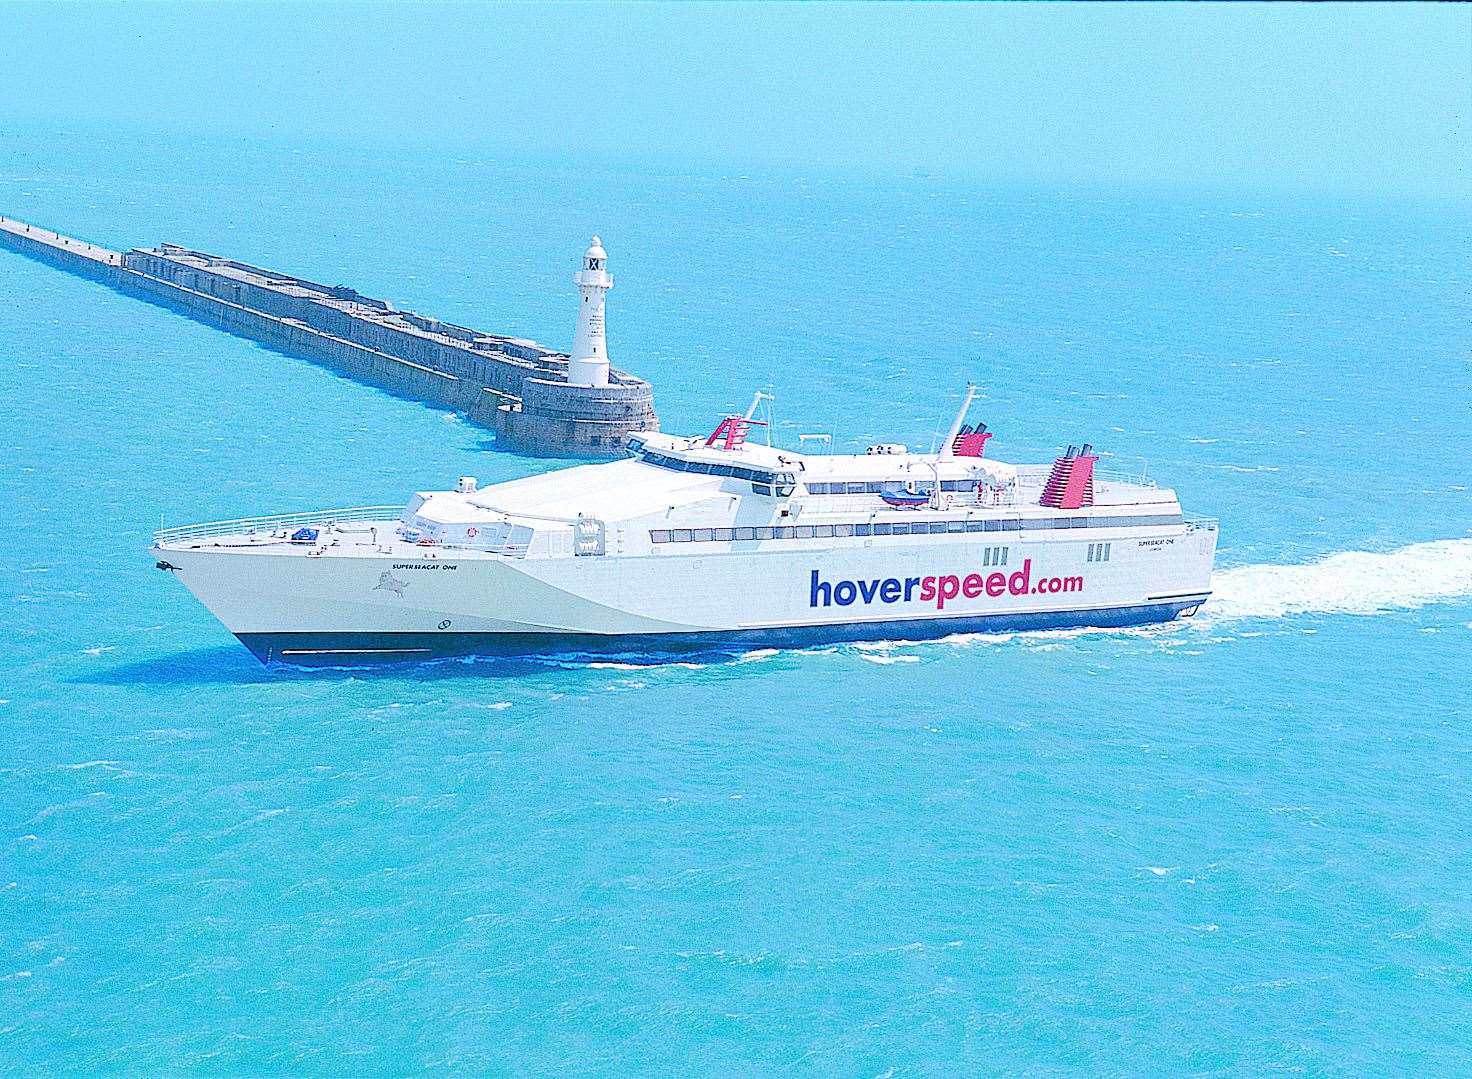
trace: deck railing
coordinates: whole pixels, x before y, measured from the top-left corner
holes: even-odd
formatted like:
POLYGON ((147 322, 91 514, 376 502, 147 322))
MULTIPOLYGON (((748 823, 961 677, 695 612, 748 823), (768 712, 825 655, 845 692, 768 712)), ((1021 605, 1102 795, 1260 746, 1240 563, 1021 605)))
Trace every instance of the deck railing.
POLYGON ((402 505, 388 505, 330 509, 191 524, 164 528, 154 532, 154 543, 164 544, 188 540, 230 535, 246 535, 292 531, 302 527, 334 528, 338 525, 359 522, 397 522, 405 509, 402 505))
POLYGON ((1103 468, 1095 467, 1093 474, 1096 481, 1153 488, 1157 487, 1155 480, 1149 477, 1142 464, 1139 472, 1126 472, 1117 468, 1103 468))
MULTIPOLYGON (((1118 467, 1102 468, 1096 465, 1092 473, 1096 483, 1110 483, 1151 488, 1157 488, 1156 482, 1148 476, 1145 464, 1140 464, 1138 471, 1127 471, 1118 467)), ((1052 470, 1052 465, 1029 464, 1017 466, 1018 482, 1025 487, 1043 488, 1052 470)))

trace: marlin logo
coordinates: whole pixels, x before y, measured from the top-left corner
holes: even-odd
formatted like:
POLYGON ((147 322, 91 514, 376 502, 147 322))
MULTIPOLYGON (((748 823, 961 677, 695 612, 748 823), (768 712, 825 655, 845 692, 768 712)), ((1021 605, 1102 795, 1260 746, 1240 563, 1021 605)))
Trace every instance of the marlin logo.
POLYGON ((392 591, 402 599, 404 590, 409 582, 405 580, 400 580, 392 576, 391 572, 385 571, 380 574, 379 582, 372 590, 383 590, 392 591))

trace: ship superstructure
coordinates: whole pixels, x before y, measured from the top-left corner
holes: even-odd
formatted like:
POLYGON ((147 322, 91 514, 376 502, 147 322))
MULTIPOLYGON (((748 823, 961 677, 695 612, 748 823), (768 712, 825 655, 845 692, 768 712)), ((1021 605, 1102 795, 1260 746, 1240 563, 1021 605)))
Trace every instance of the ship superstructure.
POLYGON ((1173 490, 1104 474, 1088 445, 1041 465, 1014 465, 985 456, 990 432, 964 424, 969 393, 939 453, 912 453, 899 444, 876 444, 860 454, 804 454, 759 442, 758 398, 745 414, 726 415, 708 436, 636 433, 623 461, 574 467, 483 488, 466 476, 451 490, 417 492, 405 507, 369 507, 166 529, 157 534, 152 554, 262 660, 314 664, 458 654, 578 649, 655 649, 935 636, 959 631, 1141 624, 1191 615, 1209 596, 1217 523, 1185 516, 1173 490))

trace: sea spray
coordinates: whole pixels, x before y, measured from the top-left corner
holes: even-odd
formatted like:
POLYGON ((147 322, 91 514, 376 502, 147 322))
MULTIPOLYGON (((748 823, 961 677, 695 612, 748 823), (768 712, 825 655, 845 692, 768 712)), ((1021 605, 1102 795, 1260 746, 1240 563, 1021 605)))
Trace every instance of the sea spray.
POLYGON ((1221 570, 1214 575, 1212 597, 1203 608, 1200 617, 1215 622, 1253 618, 1275 618, 1308 613, 1367 615, 1398 609, 1412 609, 1472 593, 1472 538, 1423 542, 1384 552, 1349 551, 1333 554, 1317 561, 1299 564, 1256 564, 1221 570))
POLYGON ((1058 629, 957 633, 931 641, 897 638, 849 645, 865 659, 873 652, 888 652, 931 644, 965 646, 1065 640, 1088 637, 1160 638, 1248 619, 1273 619, 1305 614, 1368 615, 1415 608, 1472 595, 1472 538, 1423 542, 1384 552, 1353 551, 1336 553, 1309 563, 1262 563, 1230 568, 1213 574, 1212 595, 1195 617, 1173 622, 1131 627, 1074 627, 1058 629))

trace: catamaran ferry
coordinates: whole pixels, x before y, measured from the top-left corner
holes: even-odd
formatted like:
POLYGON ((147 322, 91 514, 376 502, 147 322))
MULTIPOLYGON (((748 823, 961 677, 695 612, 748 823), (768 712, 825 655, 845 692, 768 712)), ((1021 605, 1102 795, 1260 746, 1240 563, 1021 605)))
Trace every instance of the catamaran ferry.
POLYGON ((1088 444, 1040 465, 1010 465, 986 455, 992 432, 964 423, 975 392, 969 391, 938 453, 913 453, 898 444, 873 445, 861 454, 803 453, 771 445, 759 393, 746 413, 725 416, 708 436, 632 435, 626 460, 574 467, 483 488, 466 476, 452 490, 419 492, 403 507, 364 507, 168 528, 156 534, 151 554, 262 661, 312 665, 510 652, 655 650, 937 636, 968 631, 1135 625, 1188 617, 1210 596, 1217 522, 1184 516, 1175 492, 1147 481, 1106 476, 1088 444))

